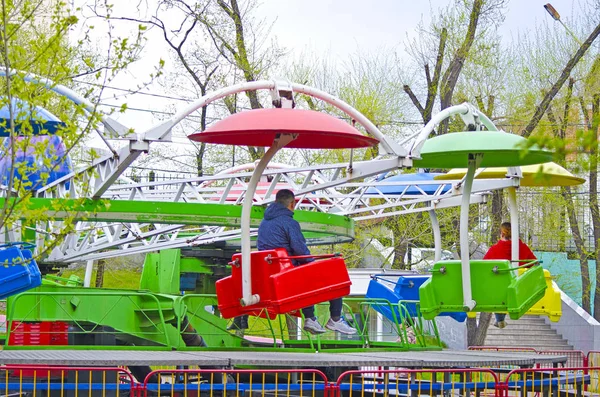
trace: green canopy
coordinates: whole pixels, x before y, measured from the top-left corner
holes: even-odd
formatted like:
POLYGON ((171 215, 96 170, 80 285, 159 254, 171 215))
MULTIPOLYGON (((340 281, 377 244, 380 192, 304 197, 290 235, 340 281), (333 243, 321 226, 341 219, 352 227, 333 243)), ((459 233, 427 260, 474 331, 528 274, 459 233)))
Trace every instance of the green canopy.
POLYGON ((426 140, 421 151, 421 159, 414 159, 413 166, 421 168, 456 168, 467 167, 469 154, 483 153, 482 161, 479 167, 501 167, 520 166, 547 162, 552 160, 552 153, 537 146, 526 148, 527 139, 517 135, 499 131, 473 131, 471 132, 461 132, 449 133, 426 140))

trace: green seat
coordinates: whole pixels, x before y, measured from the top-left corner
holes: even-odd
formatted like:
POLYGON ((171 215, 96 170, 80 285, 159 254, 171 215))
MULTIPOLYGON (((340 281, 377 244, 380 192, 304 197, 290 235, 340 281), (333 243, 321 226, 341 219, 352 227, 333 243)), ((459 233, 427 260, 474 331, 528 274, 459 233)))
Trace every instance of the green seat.
MULTIPOLYGON (((538 265, 531 267, 517 277, 509 260, 471 260, 470 264, 471 274, 472 296, 476 303, 474 312, 507 312, 511 319, 518 319, 543 297, 546 289, 546 284, 542 267, 538 265)), ((463 304, 461 261, 452 260, 436 262, 432 271, 432 277, 423 284, 419 290, 421 305, 421 313, 425 319, 432 319, 442 312, 463 312, 467 311, 463 304)))

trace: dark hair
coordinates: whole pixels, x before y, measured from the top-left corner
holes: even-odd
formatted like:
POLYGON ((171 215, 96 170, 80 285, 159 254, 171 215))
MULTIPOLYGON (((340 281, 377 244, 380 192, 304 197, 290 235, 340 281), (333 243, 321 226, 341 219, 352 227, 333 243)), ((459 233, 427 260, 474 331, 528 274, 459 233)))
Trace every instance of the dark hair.
POLYGON ((277 192, 276 197, 276 202, 277 202, 287 207, 292 203, 293 203, 295 199, 295 195, 294 194, 291 190, 287 189, 282 189, 277 192))
POLYGON ((502 223, 500 228, 501 232, 502 233, 503 233, 505 237, 509 240, 511 239, 511 225, 509 222, 505 222, 503 223, 502 223))

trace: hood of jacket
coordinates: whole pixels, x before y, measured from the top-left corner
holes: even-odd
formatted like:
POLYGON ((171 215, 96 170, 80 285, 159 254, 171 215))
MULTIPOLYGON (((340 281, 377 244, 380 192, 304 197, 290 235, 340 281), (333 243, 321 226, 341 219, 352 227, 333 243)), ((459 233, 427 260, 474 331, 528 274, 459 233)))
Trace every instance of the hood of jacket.
POLYGON ((264 213, 264 220, 271 220, 276 218, 285 216, 289 217, 293 217, 293 212, 287 208, 283 205, 277 202, 274 202, 268 206, 264 213))

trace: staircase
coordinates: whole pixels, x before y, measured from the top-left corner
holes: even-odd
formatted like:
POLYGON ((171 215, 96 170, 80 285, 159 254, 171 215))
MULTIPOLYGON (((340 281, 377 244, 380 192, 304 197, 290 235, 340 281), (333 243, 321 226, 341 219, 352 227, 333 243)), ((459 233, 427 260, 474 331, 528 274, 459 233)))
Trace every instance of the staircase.
POLYGON ((538 351, 547 350, 573 350, 573 347, 559 334, 546 323, 543 317, 528 315, 522 317, 518 320, 511 320, 507 314, 506 321, 507 325, 504 329, 500 329, 493 326, 494 320, 492 316, 492 323, 488 330, 484 345, 489 346, 516 347, 531 347, 538 351))

